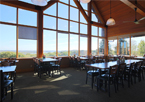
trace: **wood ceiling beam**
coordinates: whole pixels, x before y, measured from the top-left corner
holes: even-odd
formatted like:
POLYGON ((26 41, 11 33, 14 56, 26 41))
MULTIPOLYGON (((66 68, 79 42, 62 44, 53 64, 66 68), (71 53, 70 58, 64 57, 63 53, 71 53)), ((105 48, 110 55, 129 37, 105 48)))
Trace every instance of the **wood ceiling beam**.
POLYGON ((94 26, 103 28, 107 29, 106 28, 105 24, 103 24, 91 21, 91 24, 94 26))
MULTIPOLYGON (((10 6, 17 7, 28 10, 37 12, 39 10, 37 10, 35 5, 30 4, 16 0, 1 0, 0 3, 1 4, 7 5, 10 6)), ((41 8, 41 7, 40 6, 40 8, 41 8)))
POLYGON ((105 24, 105 19, 104 21, 103 17, 100 12, 96 4, 95 5, 95 1, 93 1, 91 2, 92 6, 92 7, 95 12, 96 14, 97 12, 97 15, 102 23, 105 24))
POLYGON ((43 12, 45 10, 60 0, 50 0, 47 4, 46 6, 42 7, 43 12))
POLYGON ((80 4, 78 0, 73 0, 82 14, 87 22, 88 22, 88 17, 86 13, 80 4))
POLYGON ((131 9, 137 8, 137 12, 144 16, 145 16, 145 8, 144 8, 139 4, 137 3, 136 5, 135 1, 127 0, 119 0, 122 2, 127 5, 131 8, 133 8, 131 9))

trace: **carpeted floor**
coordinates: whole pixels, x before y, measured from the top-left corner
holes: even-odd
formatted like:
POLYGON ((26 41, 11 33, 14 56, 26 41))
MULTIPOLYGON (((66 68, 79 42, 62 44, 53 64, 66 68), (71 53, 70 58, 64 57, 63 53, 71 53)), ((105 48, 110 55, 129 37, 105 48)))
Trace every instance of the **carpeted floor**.
POLYGON ((123 89, 120 85, 119 88, 119 92, 118 90, 116 94, 113 85, 111 87, 111 97, 109 97, 107 92, 101 91, 97 92, 96 87, 93 88, 95 89, 91 89, 91 81, 89 80, 88 84, 85 84, 86 74, 86 72, 84 71, 79 71, 75 69, 71 68, 65 68, 67 69, 62 69, 62 74, 61 76, 57 75, 54 76, 54 78, 48 78, 48 76, 42 76, 41 80, 37 75, 36 76, 33 72, 25 73, 19 73, 17 74, 17 78, 14 87, 14 96, 13 100, 10 100, 10 91, 4 101, 5 102, 145 102, 145 80, 143 80, 140 82, 138 82, 130 87, 129 89, 127 86, 127 82, 125 82, 125 86, 123 89))

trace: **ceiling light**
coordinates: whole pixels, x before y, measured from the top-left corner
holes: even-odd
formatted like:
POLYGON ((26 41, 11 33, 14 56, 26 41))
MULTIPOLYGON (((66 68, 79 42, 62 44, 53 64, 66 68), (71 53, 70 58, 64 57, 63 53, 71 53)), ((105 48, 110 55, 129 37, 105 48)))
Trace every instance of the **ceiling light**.
POLYGON ((107 20, 106 25, 111 26, 111 25, 115 25, 115 21, 111 16, 111 0, 110 1, 110 18, 107 20))
POLYGON ((80 0, 80 2, 84 3, 88 3, 92 0, 80 0))
POLYGON ((47 4, 47 0, 31 0, 35 5, 42 6, 46 6, 47 4))

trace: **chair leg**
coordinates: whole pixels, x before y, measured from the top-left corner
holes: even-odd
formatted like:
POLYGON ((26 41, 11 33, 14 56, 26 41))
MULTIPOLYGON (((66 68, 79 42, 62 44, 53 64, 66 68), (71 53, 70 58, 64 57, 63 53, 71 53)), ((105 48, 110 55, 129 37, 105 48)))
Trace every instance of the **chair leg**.
POLYGON ((13 99, 13 83, 11 83, 11 99, 13 99))
POLYGON ((97 91, 99 91, 99 86, 100 88, 99 83, 99 79, 97 77, 97 91))
POLYGON ((88 73, 86 76, 86 85, 87 83, 88 77, 88 73))
POLYGON ((94 77, 95 76, 92 76, 92 80, 91 85, 93 90, 94 77))
POLYGON ((110 98, 110 81, 108 81, 108 92, 110 98))

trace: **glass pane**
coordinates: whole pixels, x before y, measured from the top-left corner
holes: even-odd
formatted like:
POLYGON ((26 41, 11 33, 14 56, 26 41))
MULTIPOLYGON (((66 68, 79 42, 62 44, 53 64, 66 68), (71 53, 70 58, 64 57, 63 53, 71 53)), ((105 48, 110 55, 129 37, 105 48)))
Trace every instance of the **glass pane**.
POLYGON ((58 3, 58 16, 64 18, 68 19, 68 6, 60 3, 58 3))
POLYGON ((93 35, 97 36, 98 34, 98 27, 92 26, 92 33, 91 31, 92 35, 93 35))
POLYGON ((71 7, 70 8, 70 20, 78 21, 78 17, 79 19, 78 15, 79 11, 78 13, 78 9, 71 7))
POLYGON ((58 30, 61 30, 68 31, 68 21, 66 20, 58 19, 58 30))
POLYGON ((60 33, 58 33, 58 56, 68 56, 68 34, 60 33))
POLYGON ((0 24, 0 58, 5 58, 16 57, 16 26, 6 25, 0 24))
POLYGON ((99 36, 104 37, 105 37, 105 29, 101 28, 99 28, 99 36))
POLYGON ((67 4, 69 4, 69 0, 58 0, 67 4))
POLYGON ((45 10, 44 13, 47 14, 51 15, 56 16, 56 3, 54 4, 45 10))
POLYGON ((87 37, 80 37, 80 56, 87 56, 87 37))
POLYGON ((22 39, 18 39, 18 57, 22 57, 20 58, 24 57, 22 58, 27 57, 36 57, 37 53, 37 40, 28 40, 22 39))
POLYGON ((16 8, 14 7, 12 7, 0 4, 0 21, 12 23, 16 23, 16 8))
POLYGON ((80 22, 84 23, 88 23, 87 22, 81 12, 80 13, 80 22))
POLYGON ((80 33, 85 34, 87 34, 87 25, 81 24, 80 25, 80 33))
POLYGON ((99 39, 99 55, 105 54, 104 53, 104 44, 105 42, 104 41, 106 40, 102 39, 99 39))
POLYGON ((92 52, 91 52, 93 56, 96 55, 97 55, 98 49, 97 50, 98 42, 98 38, 94 37, 92 37, 92 47, 91 45, 92 49, 92 52))
POLYGON ((129 55, 129 38, 123 38, 119 39, 119 54, 124 55, 129 55))
POLYGON ((108 45, 108 54, 111 55, 117 55, 117 40, 109 40, 108 45))
POLYGON ((44 20, 43 21, 43 27, 45 28, 56 29, 56 18, 48 16, 43 15, 44 20))
POLYGON ((70 55, 73 56, 74 54, 78 56, 78 35, 72 34, 70 34, 70 55))
POLYGON ((98 20, 96 15, 92 13, 92 21, 98 22, 98 20))
POLYGON ((73 0, 70 0, 70 5, 77 7, 73 0))
POLYGON ((78 34, 78 23, 72 22, 70 22, 70 31, 73 32, 77 32, 78 34))
POLYGON ((29 25, 33 26, 37 26, 37 13, 35 12, 30 11, 21 9, 19 9, 18 13, 19 17, 18 15, 19 19, 18 18, 19 22, 18 20, 19 24, 29 25), (27 16, 26 17, 26 15, 27 15, 27 16))
POLYGON ((56 56, 56 31, 44 30, 43 31, 43 53, 46 57, 55 56, 56 56))
POLYGON ((145 52, 145 36, 140 36, 142 37, 132 37, 131 40, 131 55, 137 56, 141 57, 144 56, 145 52))
POLYGON ((88 3, 81 3, 80 1, 80 3, 83 8, 83 9, 88 10, 88 3))

